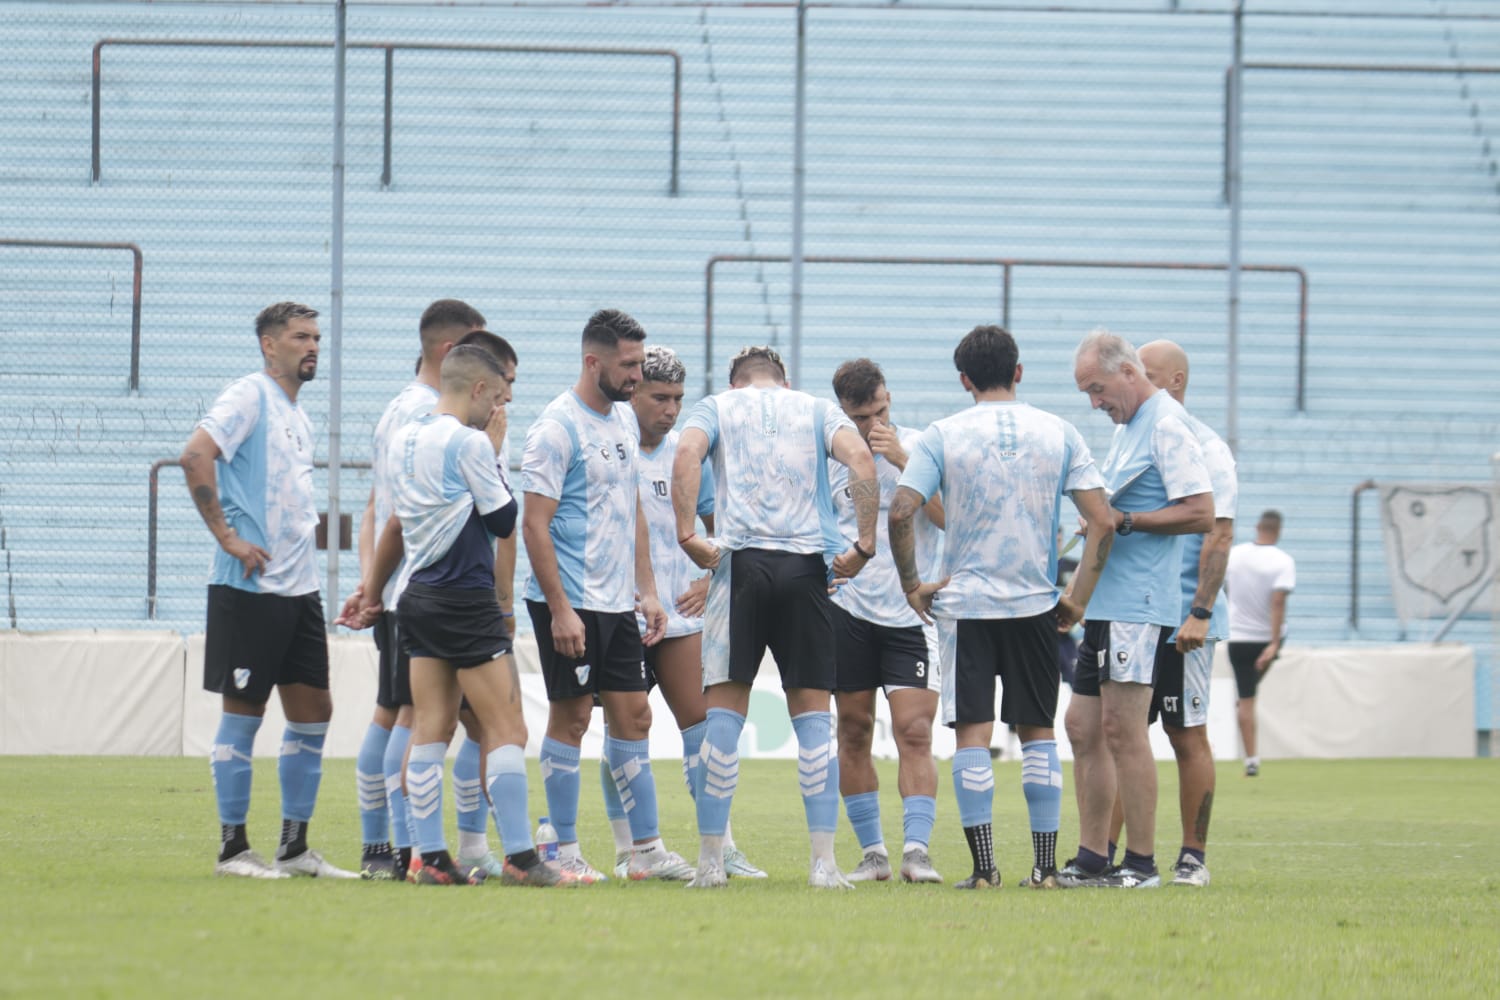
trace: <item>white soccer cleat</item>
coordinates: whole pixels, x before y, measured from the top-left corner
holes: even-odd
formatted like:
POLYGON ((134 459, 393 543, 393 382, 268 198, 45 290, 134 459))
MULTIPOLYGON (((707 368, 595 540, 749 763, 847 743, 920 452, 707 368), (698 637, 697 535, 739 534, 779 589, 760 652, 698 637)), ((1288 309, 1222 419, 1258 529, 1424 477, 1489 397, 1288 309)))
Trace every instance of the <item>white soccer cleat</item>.
POLYGON ((866 852, 864 856, 855 869, 848 874, 847 880, 851 882, 872 881, 886 881, 890 879, 892 874, 888 856, 878 851, 871 850, 866 852))
POLYGON ((1184 856, 1176 864, 1173 878, 1170 884, 1176 886, 1207 887, 1210 883, 1210 874, 1205 864, 1190 856, 1184 856))
POLYGON ((695 876, 685 887, 691 889, 717 889, 726 887, 728 883, 728 878, 723 868, 713 864, 700 861, 695 876))
POLYGON ((695 869, 676 853, 657 848, 647 852, 635 851, 628 862, 628 877, 633 881, 651 880, 688 882, 694 880, 697 874, 695 869))
POLYGON ((624 879, 628 878, 629 866, 632 854, 631 850, 627 849, 625 850, 617 850, 616 861, 613 872, 615 877, 620 879, 624 879))
POLYGON ((341 869, 328 862, 316 851, 309 849, 290 859, 277 858, 275 862, 276 869, 288 876, 311 877, 338 879, 356 879, 360 877, 358 873, 341 869))
POLYGON ((813 860, 808 882, 810 887, 822 889, 832 889, 851 890, 855 888, 854 884, 839 871, 832 861, 821 858, 813 860))
POLYGON ((768 877, 766 872, 755 866, 737 846, 724 848, 724 872, 730 877, 762 879, 768 877))
POLYGON ((214 872, 215 876, 243 877, 261 879, 283 879, 291 877, 274 867, 253 851, 247 849, 229 858, 216 862, 214 872))
POLYGON ((601 872, 595 869, 580 855, 559 856, 556 862, 557 869, 581 884, 588 885, 608 881, 608 877, 601 872))
POLYGON ((911 883, 942 883, 942 877, 933 867, 927 852, 918 848, 914 848, 903 853, 900 873, 901 881, 911 883))

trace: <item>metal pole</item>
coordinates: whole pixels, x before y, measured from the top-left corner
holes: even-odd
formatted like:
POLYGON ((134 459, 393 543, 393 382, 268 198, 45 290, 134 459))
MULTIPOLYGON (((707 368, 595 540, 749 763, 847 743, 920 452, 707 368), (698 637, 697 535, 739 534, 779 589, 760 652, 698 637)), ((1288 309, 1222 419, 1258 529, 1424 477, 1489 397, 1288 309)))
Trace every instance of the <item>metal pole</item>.
POLYGON ((791 370, 788 374, 793 384, 799 385, 802 374, 802 330, 805 192, 806 63, 806 0, 798 0, 797 11, 794 128, 794 158, 792 204, 790 324, 789 328, 791 370))
POLYGON ((1239 327, 1242 193, 1241 186, 1241 132, 1244 0, 1238 0, 1235 7, 1233 27, 1233 62, 1231 76, 1228 133, 1230 139, 1229 176, 1228 188, 1230 212, 1227 337, 1226 432, 1227 444, 1232 452, 1238 453, 1239 413, 1239 364, 1238 353, 1239 327))
POLYGON ((1377 488, 1376 481, 1368 480, 1356 486, 1352 494, 1351 509, 1350 564, 1350 600, 1349 623, 1351 635, 1357 634, 1358 626, 1359 592, 1360 506, 1360 499, 1363 492, 1377 488))
MULTIPOLYGON (((328 340, 330 390, 328 474, 328 535, 330 542, 327 546, 328 591, 325 598, 327 609, 336 609, 339 596, 339 549, 341 519, 339 483, 341 460, 341 336, 342 332, 345 148, 346 0, 338 0, 336 7, 334 103, 334 132, 332 194, 331 279, 328 340)), ((334 629, 330 613, 327 628, 334 629)))
POLYGON ((1010 332, 1012 269, 1011 263, 1007 262, 1002 267, 1002 305, 1001 326, 1010 332))
POLYGON ((384 50, 384 103, 383 126, 383 166, 381 178, 381 190, 389 189, 391 181, 393 100, 393 47, 387 46, 384 50))

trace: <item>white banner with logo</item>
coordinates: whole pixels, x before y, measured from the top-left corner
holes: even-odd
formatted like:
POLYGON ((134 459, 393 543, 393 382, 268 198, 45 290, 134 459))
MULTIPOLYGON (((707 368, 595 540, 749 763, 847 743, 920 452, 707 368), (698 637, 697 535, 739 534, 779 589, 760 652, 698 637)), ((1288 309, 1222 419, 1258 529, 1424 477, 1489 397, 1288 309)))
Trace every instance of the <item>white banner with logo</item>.
POLYGON ((1445 618, 1468 605, 1479 613, 1488 613, 1490 605, 1486 591, 1495 575, 1497 523, 1495 494, 1484 484, 1456 484, 1381 484, 1381 518, 1395 609, 1401 621, 1445 618))

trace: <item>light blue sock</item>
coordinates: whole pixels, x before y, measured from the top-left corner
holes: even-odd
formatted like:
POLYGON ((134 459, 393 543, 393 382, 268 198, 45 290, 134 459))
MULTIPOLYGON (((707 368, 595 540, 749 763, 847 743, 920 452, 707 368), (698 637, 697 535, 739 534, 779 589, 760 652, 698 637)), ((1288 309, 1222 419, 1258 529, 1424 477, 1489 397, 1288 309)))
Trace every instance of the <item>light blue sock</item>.
POLYGON ((505 855, 515 855, 534 847, 528 820, 528 792, 524 750, 520 745, 510 744, 495 748, 486 756, 486 768, 492 810, 505 855))
POLYGON ((962 826, 966 828, 991 823, 994 780, 991 758, 987 747, 968 747, 957 750, 952 760, 952 769, 954 789, 962 826))
POLYGON ((739 775, 738 743, 746 717, 729 709, 708 708, 705 724, 706 728, 693 781, 699 792, 696 796, 696 811, 700 835, 723 837, 728 826, 731 806, 739 775))
POLYGON ((309 723, 287 722, 280 753, 279 766, 283 819, 306 823, 311 821, 314 810, 322 774, 322 754, 329 722, 309 723))
POLYGON ((488 820, 480 776, 481 747, 476 740, 465 738, 453 762, 454 798, 458 829, 462 832, 486 834, 488 820))
POLYGON ((244 825, 247 821, 252 781, 252 756, 254 739, 262 722, 261 717, 224 712, 212 747, 210 762, 221 825, 244 825))
POLYGON ((838 759, 832 748, 832 712, 808 712, 791 718, 799 749, 798 771, 808 828, 811 833, 836 832, 839 801, 839 778, 838 759))
POLYGON ((1063 777, 1055 740, 1038 740, 1022 744, 1022 788, 1027 804, 1031 830, 1040 833, 1056 833, 1059 829, 1063 787, 1063 777))
POLYGON ((695 785, 695 775, 697 771, 700 750, 707 731, 707 721, 705 720, 681 731, 681 736, 683 743, 683 775, 691 797, 696 799, 698 790, 695 785))
POLYGON ((409 848, 413 846, 414 840, 406 797, 402 789, 404 760, 411 733, 409 728, 398 724, 392 727, 384 758, 385 785, 390 817, 391 834, 393 846, 397 848, 409 848))
POLYGON ((406 775, 408 803, 417 849, 424 854, 446 850, 442 809, 443 774, 446 744, 437 742, 412 746, 409 754, 406 775))
POLYGON ((883 844, 878 790, 844 797, 845 810, 862 850, 883 844))
POLYGON ((919 844, 924 848, 928 846, 935 820, 936 808, 935 798, 931 796, 910 795, 903 798, 903 836, 905 844, 919 844))
POLYGON ((651 841, 659 837, 657 796, 649 753, 649 740, 626 741, 606 736, 605 751, 622 805, 629 820, 632 838, 638 843, 651 841))
POLYGON ((391 731, 372 721, 367 728, 356 759, 357 796, 363 845, 384 845, 389 843, 389 814, 385 788, 384 755, 391 731))
POLYGON ((626 812, 612 773, 608 756, 608 747, 609 739, 606 735, 605 756, 601 757, 599 764, 600 785, 607 818, 612 822, 626 819, 626 812))
POLYGON ((580 789, 580 750, 548 737, 543 740, 540 752, 540 766, 551 822, 557 831, 560 844, 577 843, 576 829, 580 789))

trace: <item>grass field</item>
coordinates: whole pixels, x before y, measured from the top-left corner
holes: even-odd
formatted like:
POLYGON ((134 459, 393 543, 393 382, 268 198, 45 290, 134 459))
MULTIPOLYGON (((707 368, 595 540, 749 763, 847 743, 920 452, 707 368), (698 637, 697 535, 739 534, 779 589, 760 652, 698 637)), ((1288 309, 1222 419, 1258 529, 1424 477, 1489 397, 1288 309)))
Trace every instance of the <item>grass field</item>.
MULTIPOLYGON (((1493 761, 1270 762, 1256 780, 1221 767, 1209 858, 1214 881, 1206 890, 1028 892, 1012 886, 1029 868, 1029 843, 1017 764, 997 764, 996 831, 1005 889, 962 894, 946 886, 863 885, 848 894, 806 888, 806 836, 790 762, 745 763, 734 818, 737 840, 772 877, 705 894, 666 884, 607 884, 563 893, 485 886, 461 890, 376 883, 256 882, 211 876, 217 829, 207 764, 194 759, 0 757, 0 996, 547 997, 563 991, 602 996, 1113 996, 1164 995, 1496 996, 1500 983, 1500 765, 1493 761)), ((328 761, 312 841, 334 862, 353 867, 359 851, 352 760, 328 761)), ((946 775, 931 855, 950 882, 967 874, 968 859, 946 775)), ((662 761, 662 826, 669 845, 695 857, 691 808, 671 762, 662 761)), ((269 856, 279 825, 274 761, 257 761, 251 842, 269 856)), ((580 830, 586 855, 603 868, 613 855, 595 783, 586 780, 580 830)), ((1176 856, 1175 779, 1163 768, 1161 861, 1176 856)), ((900 817, 893 768, 882 766, 887 842, 899 851, 900 817)), ((1077 840, 1070 791, 1059 846, 1064 858, 1077 840)), ((857 861, 857 847, 845 824, 838 847, 845 868, 857 861)), ((532 813, 544 811, 533 762, 532 813)))

